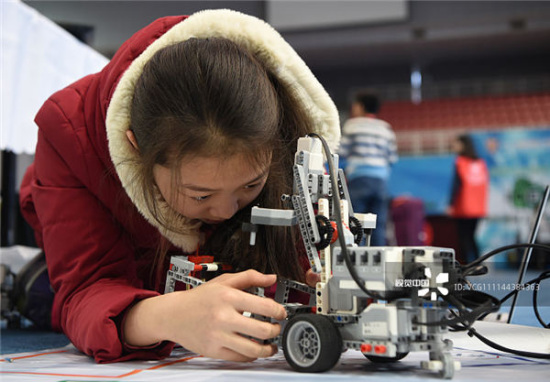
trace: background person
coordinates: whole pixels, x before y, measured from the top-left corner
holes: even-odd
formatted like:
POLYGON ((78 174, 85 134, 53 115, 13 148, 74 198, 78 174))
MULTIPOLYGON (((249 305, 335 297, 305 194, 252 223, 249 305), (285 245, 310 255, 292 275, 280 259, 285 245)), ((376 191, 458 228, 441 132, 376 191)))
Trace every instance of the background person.
POLYGON ((342 166, 346 173, 351 201, 355 212, 368 213, 373 213, 377 215, 376 229, 372 233, 370 244, 374 246, 383 246, 387 244, 385 234, 389 204, 389 198, 387 186, 391 171, 391 167, 398 159, 395 133, 387 122, 377 118, 381 103, 377 95, 371 92, 360 92, 355 95, 351 108, 350 117, 343 126, 340 152, 339 153, 342 158, 342 166))
POLYGON ((457 228, 459 244, 459 250, 465 262, 469 263, 479 257, 479 250, 476 242, 475 235, 479 219, 485 217, 487 212, 487 203, 489 184, 489 173, 485 161, 478 157, 472 138, 468 135, 461 135, 452 142, 452 149, 457 155, 454 165, 454 172, 448 213, 455 219, 457 228))

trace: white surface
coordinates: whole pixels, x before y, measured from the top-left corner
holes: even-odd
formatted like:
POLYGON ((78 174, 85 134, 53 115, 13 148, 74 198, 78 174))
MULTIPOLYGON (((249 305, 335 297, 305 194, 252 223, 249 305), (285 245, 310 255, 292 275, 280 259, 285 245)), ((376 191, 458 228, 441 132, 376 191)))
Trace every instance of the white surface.
POLYGON ((19 246, 5 247, 0 247, 0 263, 8 266, 12 272, 16 274, 29 262, 38 254, 41 252, 41 249, 32 247, 23 246, 19 246))
POLYGON ((99 71, 109 60, 82 43, 60 27, 25 4, 16 0, 1 0, 1 84, 1 149, 8 149, 18 154, 25 153, 34 154, 37 137, 37 128, 33 121, 38 110, 50 95, 85 75, 99 71))
MULTIPOLYGON (((280 352, 274 357, 249 363, 233 363, 198 357, 179 349, 175 350, 170 358, 160 361, 125 362, 99 365, 70 346, 51 353, 47 351, 6 356, 0 360, 0 381, 54 381, 142 381, 155 382, 208 381, 215 380, 220 382, 231 381, 355 381, 414 381, 439 380, 435 373, 420 369, 420 362, 428 359, 428 354, 423 352, 412 353, 400 362, 388 365, 374 364, 367 360, 358 351, 348 351, 342 354, 340 362, 329 372, 317 374, 301 374, 292 370, 280 352)), ((503 354, 493 350, 487 351, 485 345, 463 333, 449 333, 455 343, 454 358, 462 363, 462 369, 455 374, 454 381, 549 381, 550 362, 503 354)), ((544 329, 493 323, 477 323, 476 328, 480 332, 503 344, 532 351, 550 350, 550 332, 544 329)))
MULTIPOLYGON (((522 351, 546 353, 550 354, 550 330, 546 329, 519 325, 509 325, 505 323, 485 322, 477 321, 474 326, 478 333, 503 346, 522 351)), ((464 332, 449 333, 449 338, 453 340, 454 347, 485 351, 496 353, 498 352, 484 344, 476 338, 471 338, 464 332)), ((550 381, 550 368, 549 369, 549 379, 550 381)), ((550 366, 550 361, 547 361, 548 365, 550 366)))

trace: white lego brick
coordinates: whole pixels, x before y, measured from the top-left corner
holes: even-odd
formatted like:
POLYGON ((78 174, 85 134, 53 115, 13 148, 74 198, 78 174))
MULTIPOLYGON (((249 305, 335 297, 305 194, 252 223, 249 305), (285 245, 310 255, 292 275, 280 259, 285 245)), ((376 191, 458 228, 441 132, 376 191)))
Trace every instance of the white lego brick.
POLYGON ((261 225, 286 226, 291 226, 297 224, 297 219, 295 211, 293 210, 270 209, 257 207, 256 206, 252 208, 251 217, 251 223, 261 225))
POLYGON ((355 213, 354 216, 357 220, 358 219, 364 229, 375 229, 376 227, 377 216, 376 214, 368 213, 355 213))

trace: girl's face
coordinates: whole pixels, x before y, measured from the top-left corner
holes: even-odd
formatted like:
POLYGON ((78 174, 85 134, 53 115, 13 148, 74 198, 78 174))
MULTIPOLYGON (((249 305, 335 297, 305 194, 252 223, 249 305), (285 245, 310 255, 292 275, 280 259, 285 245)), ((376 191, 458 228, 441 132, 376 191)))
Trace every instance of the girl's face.
POLYGON ((226 159, 198 157, 190 161, 183 161, 179 171, 179 183, 175 185, 169 168, 158 165, 153 170, 156 183, 163 197, 172 208, 182 215, 190 219, 196 219, 208 224, 218 224, 230 218, 238 211, 249 204, 260 194, 267 180, 270 162, 261 168, 254 167, 242 156, 236 155, 226 159))

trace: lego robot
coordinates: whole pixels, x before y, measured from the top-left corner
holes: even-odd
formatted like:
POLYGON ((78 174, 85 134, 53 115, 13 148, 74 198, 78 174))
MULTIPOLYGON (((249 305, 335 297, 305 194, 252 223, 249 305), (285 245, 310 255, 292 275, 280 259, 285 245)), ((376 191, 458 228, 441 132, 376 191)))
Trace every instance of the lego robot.
MULTIPOLYGON (((298 225, 312 270, 321 275, 321 281, 313 288, 293 280, 279 280, 274 300, 284 305, 288 313, 287 319, 281 322, 281 335, 272 341, 283 348, 285 358, 291 367, 300 372, 321 372, 329 370, 337 363, 343 351, 349 349, 360 351, 372 362, 395 362, 405 357, 409 352, 424 351, 429 353, 429 359, 420 364, 423 368, 435 371, 443 378, 451 378, 461 365, 451 357, 452 342, 444 338, 448 327, 442 324, 450 306, 441 297, 451 292, 457 272, 453 249, 433 247, 373 247, 369 245, 370 234, 376 225, 376 215, 353 213, 343 171, 334 171, 338 166, 338 156, 330 153, 321 137, 308 136, 299 139, 295 158, 293 195, 282 195, 290 208, 281 210, 252 207, 251 221, 247 228, 250 232, 250 244, 254 245, 257 225, 286 226, 298 225), (290 303, 288 298, 291 288, 310 294, 309 304, 290 303), (323 145, 330 171, 326 173, 323 145)), ((194 286, 200 284, 200 280, 189 275, 198 266, 186 259, 173 257, 167 277, 166 292, 172 291, 176 280, 194 286)), ((254 291, 261 296, 263 291, 254 291)), ((202 264, 201 270, 209 265, 202 264)))

